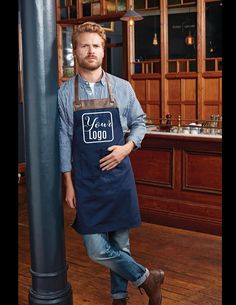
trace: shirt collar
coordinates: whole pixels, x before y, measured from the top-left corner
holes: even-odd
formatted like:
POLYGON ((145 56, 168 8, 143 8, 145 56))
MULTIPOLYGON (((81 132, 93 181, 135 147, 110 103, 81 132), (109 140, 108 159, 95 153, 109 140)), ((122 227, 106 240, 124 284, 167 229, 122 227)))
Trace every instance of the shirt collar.
MULTIPOLYGON (((82 86, 83 87, 88 85, 88 81, 84 79, 81 77, 80 73, 78 73, 78 78, 80 86, 82 86)), ((101 83, 104 87, 106 83, 106 79, 105 72, 106 71, 102 70, 102 78, 98 81, 95 83, 101 83)))

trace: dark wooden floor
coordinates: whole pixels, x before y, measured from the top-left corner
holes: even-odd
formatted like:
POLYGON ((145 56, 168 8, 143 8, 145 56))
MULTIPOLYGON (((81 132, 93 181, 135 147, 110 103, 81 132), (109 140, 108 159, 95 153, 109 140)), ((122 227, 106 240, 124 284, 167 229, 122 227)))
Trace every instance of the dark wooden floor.
MULTIPOLYGON (((144 265, 150 269, 157 268, 162 268, 165 272, 166 276, 163 288, 163 300, 162 305, 222 305, 221 296, 221 250, 222 242, 221 237, 162 226, 145 223, 140 227, 131 231, 131 248, 132 254, 136 261, 144 265)), ((81 238, 69 225, 73 220, 75 211, 65 207, 64 211, 65 219, 65 237, 67 261, 69 265, 68 273, 68 281, 71 284, 73 292, 73 305, 111 305, 110 294, 109 273, 107 269, 90 261, 85 252, 81 238)), ((27 209, 25 189, 24 185, 19 185, 19 305, 28 305, 28 290, 31 285, 30 262, 29 227, 27 217, 27 209)), ((147 305, 148 301, 145 295, 141 295, 138 290, 129 283, 129 296, 128 305, 147 305)))

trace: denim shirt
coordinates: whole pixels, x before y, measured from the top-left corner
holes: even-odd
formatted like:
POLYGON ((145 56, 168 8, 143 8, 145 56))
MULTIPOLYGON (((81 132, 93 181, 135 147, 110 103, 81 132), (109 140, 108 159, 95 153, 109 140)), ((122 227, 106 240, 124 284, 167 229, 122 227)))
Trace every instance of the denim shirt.
MULTIPOLYGON (((112 93, 118 104, 120 119, 124 134, 128 133, 126 141, 132 140, 136 147, 136 149, 141 147, 141 143, 146 132, 145 118, 146 114, 144 113, 132 87, 128 81, 117 77, 107 73, 112 87, 112 93)), ((71 152, 73 135, 73 120, 74 84, 75 76, 70 79, 61 85, 58 91, 59 126, 59 137, 60 159, 60 166, 61 172, 66 172, 71 171, 72 167, 72 156, 71 152)), ((103 73, 103 77, 95 83, 94 90, 94 96, 88 82, 79 75, 78 79, 79 83, 79 98, 82 100, 108 98, 108 90, 104 71, 103 73)))

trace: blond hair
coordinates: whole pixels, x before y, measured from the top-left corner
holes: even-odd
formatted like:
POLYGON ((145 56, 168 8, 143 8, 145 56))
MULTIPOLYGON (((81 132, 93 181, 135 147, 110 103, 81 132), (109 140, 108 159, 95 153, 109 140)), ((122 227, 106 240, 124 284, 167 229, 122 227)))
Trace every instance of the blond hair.
POLYGON ((103 47, 105 46, 106 38, 106 34, 104 28, 98 24, 93 22, 85 22, 77 27, 74 31, 72 35, 72 42, 73 50, 75 50, 77 46, 78 40, 77 42, 78 36, 82 33, 86 33, 84 32, 91 33, 97 33, 102 39, 102 43, 103 47))

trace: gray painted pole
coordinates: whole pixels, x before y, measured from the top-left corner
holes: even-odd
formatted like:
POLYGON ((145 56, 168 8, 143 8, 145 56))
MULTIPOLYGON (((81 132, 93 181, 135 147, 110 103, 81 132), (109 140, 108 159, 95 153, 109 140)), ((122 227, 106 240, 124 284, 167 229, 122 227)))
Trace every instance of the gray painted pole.
POLYGON ((71 286, 67 281, 67 265, 65 259, 63 208, 61 197, 61 189, 59 163, 58 124, 57 101, 57 62, 56 33, 55 0, 21 0, 20 6, 22 33, 23 61, 24 94, 25 124, 26 172, 26 182, 28 201, 31 260, 32 286, 29 290, 29 305, 39 304, 72 305, 72 291, 71 286))

